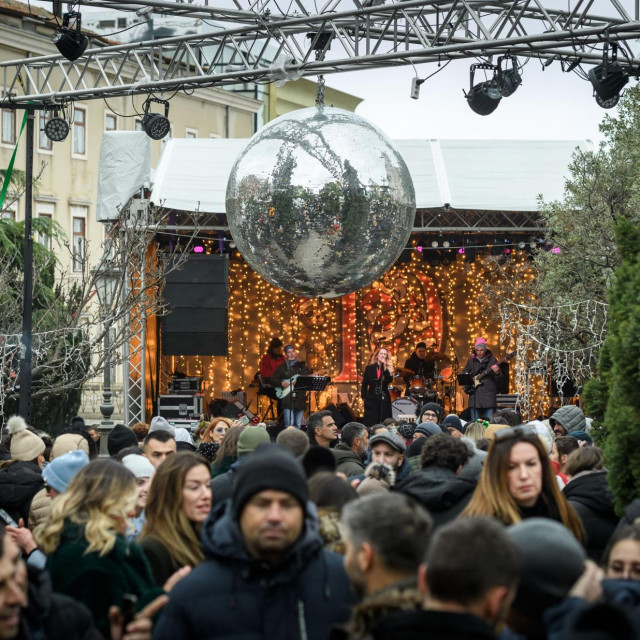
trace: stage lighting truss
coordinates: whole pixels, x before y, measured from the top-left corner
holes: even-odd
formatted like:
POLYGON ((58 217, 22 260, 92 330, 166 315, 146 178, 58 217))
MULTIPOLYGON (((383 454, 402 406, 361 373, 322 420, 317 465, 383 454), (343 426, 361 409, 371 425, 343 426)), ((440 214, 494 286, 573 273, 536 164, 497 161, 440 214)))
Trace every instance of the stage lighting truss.
POLYGON ((141 125, 146 134, 151 138, 155 140, 162 140, 170 131, 170 123, 168 118, 169 108, 169 101, 150 97, 143 103, 144 113, 141 125), (164 115, 150 112, 151 103, 155 103, 164 105, 164 115))
POLYGON ((496 76, 497 68, 495 65, 486 63, 471 64, 470 71, 470 90, 465 96, 470 107, 473 111, 483 116, 491 114, 497 107, 500 102, 502 95, 496 76), (493 71, 493 78, 474 85, 475 72, 478 70, 493 71))
POLYGON ((87 36, 81 33, 81 14, 78 12, 69 12, 64 14, 62 26, 58 28, 56 33, 53 37, 53 41, 59 52, 68 60, 72 62, 82 56, 86 49, 89 41, 87 36), (71 20, 75 20, 74 26, 70 27, 71 20))
MULTIPOLYGON (((43 131, 48 139, 54 142, 60 142, 65 140, 68 135, 70 130, 70 126, 67 120, 59 115, 60 111, 58 108, 53 108, 53 117, 47 120, 43 127, 43 131)), ((63 117, 64 115, 64 109, 61 108, 63 117)))
POLYGON ((620 98, 620 93, 624 87, 628 82, 631 69, 628 67, 623 67, 617 60, 617 54, 618 46, 615 42, 611 44, 611 55, 609 58, 609 42, 604 45, 602 64, 596 66, 588 71, 588 77, 592 85, 597 104, 603 108, 608 109, 613 108, 618 102, 620 98))

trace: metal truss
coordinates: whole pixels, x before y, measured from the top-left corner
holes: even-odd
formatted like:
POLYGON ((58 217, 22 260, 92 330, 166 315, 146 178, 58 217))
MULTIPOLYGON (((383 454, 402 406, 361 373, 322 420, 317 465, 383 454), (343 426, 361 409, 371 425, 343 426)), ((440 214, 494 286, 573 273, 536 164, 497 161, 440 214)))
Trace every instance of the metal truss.
POLYGON ((266 82, 287 78, 455 59, 484 58, 509 53, 517 56, 595 64, 602 60, 602 46, 605 41, 626 43, 621 52, 635 71, 640 68, 639 48, 640 26, 637 2, 632 14, 621 0, 601 0, 602 13, 593 12, 593 0, 553 0, 409 0, 397 2, 331 0, 322 6, 308 0, 293 0, 288 15, 281 14, 277 0, 235 0, 229 8, 204 6, 193 3, 96 1, 80 0, 85 4, 129 11, 151 10, 158 13, 217 20, 210 33, 167 38, 146 42, 91 48, 78 61, 70 62, 57 54, 0 63, 3 91, 2 106, 43 108, 66 101, 237 84, 241 82, 266 82))
POLYGON ((538 212, 530 211, 525 212, 473 210, 445 210, 441 209, 421 209, 416 212, 414 221, 413 232, 492 232, 507 233, 511 232, 534 233, 543 233, 546 229, 538 212))

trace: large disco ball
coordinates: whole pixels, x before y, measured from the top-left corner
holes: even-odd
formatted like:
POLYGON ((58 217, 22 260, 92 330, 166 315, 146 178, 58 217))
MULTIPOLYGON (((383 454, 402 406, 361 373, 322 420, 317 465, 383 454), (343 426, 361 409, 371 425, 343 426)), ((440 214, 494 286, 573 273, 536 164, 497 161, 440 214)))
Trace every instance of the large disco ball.
POLYGON ((230 230, 240 252, 249 264, 270 283, 292 293, 307 297, 335 297, 353 292, 373 282, 393 264, 407 244, 414 220, 415 198, 413 184, 406 164, 387 136, 366 120, 352 113, 337 108, 312 107, 278 117, 253 136, 234 164, 227 186, 226 209, 230 230))

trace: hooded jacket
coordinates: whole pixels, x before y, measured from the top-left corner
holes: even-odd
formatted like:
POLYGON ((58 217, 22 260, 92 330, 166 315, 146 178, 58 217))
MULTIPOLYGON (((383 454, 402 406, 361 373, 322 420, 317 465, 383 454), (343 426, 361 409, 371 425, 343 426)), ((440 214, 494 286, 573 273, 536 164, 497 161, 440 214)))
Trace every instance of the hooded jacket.
POLYGON ((599 563, 610 538, 616 528, 618 521, 613 505, 614 497, 607 484, 607 470, 597 470, 577 474, 563 489, 564 494, 581 519, 586 534, 585 547, 589 558, 599 563))
POLYGON ((550 418, 550 424, 553 426, 556 422, 561 424, 568 433, 575 431, 585 431, 587 426, 584 414, 580 408, 574 405, 565 405, 554 412, 550 418))
POLYGON ((463 510, 471 499, 476 485, 475 481, 455 474, 452 470, 439 467, 427 467, 418 472, 394 486, 392 490, 404 493, 412 497, 428 510, 433 518, 435 528, 443 525, 455 519, 463 510))
POLYGON ((30 507, 33 497, 45 486, 41 474, 41 470, 38 465, 30 461, 13 461, 3 463, 0 467, 0 508, 4 508, 17 523, 21 517, 28 524, 30 507))
POLYGON ((252 556, 247 549, 238 523, 233 519, 231 501, 226 501, 213 509, 203 528, 202 545, 206 560, 172 589, 168 603, 154 635, 154 640, 174 640, 178 638, 229 640, 276 640, 325 640, 331 626, 347 622, 354 601, 340 555, 322 550, 323 542, 319 534, 315 507, 308 503, 303 531, 281 564, 274 567, 252 556))

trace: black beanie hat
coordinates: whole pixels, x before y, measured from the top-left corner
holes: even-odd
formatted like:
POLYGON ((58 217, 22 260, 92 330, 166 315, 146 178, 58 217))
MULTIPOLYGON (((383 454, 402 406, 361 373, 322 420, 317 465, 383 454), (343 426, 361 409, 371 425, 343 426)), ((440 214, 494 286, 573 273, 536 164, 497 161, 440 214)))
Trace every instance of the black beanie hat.
POLYGON ((431 410, 437 415, 439 420, 442 416, 443 408, 437 403, 430 402, 424 404, 420 409, 420 418, 426 410, 431 410))
POLYGON ((427 347, 425 342, 421 341, 422 342, 417 343, 415 348, 416 350, 422 348, 426 349, 427 347))
POLYGON ((247 502, 257 493, 267 490, 281 491, 289 494, 299 501, 304 513, 308 499, 308 488, 306 479, 302 468, 292 455, 276 445, 269 445, 265 444, 247 457, 238 467, 237 478, 233 489, 232 500, 233 518, 238 520, 247 502))
POLYGON ((116 424, 110 432, 107 441, 107 448, 110 456, 116 456, 122 449, 133 446, 138 446, 138 439, 134 432, 129 428, 121 424, 116 424))

